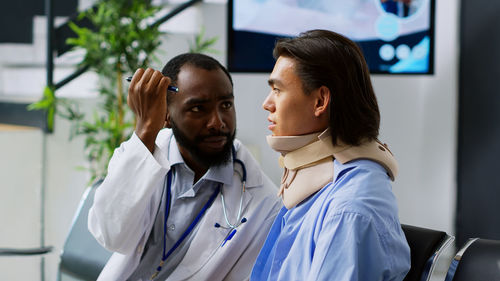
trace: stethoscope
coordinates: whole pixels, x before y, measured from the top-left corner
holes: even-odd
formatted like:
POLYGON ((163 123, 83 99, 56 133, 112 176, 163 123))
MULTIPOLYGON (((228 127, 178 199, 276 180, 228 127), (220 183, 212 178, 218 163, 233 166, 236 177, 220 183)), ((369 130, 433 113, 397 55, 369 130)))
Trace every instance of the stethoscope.
POLYGON ((221 199, 223 208, 223 212, 226 224, 226 226, 222 226, 218 223, 215 223, 214 227, 218 228, 221 227, 225 229, 232 229, 225 238, 221 244, 222 248, 236 233, 236 228, 247 221, 246 217, 241 217, 243 197, 245 191, 246 177, 246 169, 244 164, 241 160, 236 158, 236 154, 235 150, 234 145, 232 147, 233 163, 237 163, 241 166, 242 170, 241 178, 242 184, 242 190, 240 198, 239 208, 237 216, 236 223, 234 224, 230 223, 227 214, 226 210, 224 196, 221 188, 221 199))
MULTIPOLYGON (((221 199, 226 226, 223 226, 216 222, 214 226, 216 228, 222 228, 231 230, 226 236, 220 246, 221 248, 230 240, 231 240, 236 233, 236 228, 247 221, 246 217, 242 217, 242 211, 243 195, 245 191, 246 179, 247 179, 246 168, 242 160, 236 158, 236 152, 233 144, 232 151, 233 164, 238 163, 241 167, 242 172, 241 175, 242 189, 236 223, 232 224, 229 220, 227 214, 223 192, 222 183, 216 188, 200 211, 188 227, 181 236, 167 252, 166 249, 166 244, 167 222, 170 210, 171 198, 172 168, 167 174, 166 189, 167 193, 166 198, 164 222, 163 245, 162 259, 154 274, 151 276, 150 280, 153 280, 160 273, 165 262, 168 258, 180 245, 191 232, 215 200, 219 191, 221 194, 221 199)), ((239 172, 235 169, 238 174, 239 172)))

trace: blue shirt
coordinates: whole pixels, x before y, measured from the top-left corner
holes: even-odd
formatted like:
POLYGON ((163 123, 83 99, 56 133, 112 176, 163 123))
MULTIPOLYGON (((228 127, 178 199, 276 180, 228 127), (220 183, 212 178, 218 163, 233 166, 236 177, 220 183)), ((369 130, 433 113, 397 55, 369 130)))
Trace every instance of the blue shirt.
POLYGON ((251 280, 333 280, 337 281, 348 280, 403 280, 410 267, 410 250, 400 225, 396 201, 385 169, 377 163, 367 160, 358 160, 343 165, 334 160, 334 181, 289 210, 283 207, 276 218, 252 271, 251 280))

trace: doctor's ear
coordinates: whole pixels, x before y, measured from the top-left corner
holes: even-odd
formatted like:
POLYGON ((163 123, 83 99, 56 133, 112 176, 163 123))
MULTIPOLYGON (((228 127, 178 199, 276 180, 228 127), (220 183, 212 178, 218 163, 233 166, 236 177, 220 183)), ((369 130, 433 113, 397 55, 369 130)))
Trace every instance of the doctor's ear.
POLYGON ((170 113, 168 112, 168 108, 167 110, 167 114, 166 114, 164 127, 168 128, 172 128, 171 123, 170 119, 171 121, 170 113))
POLYGON ((321 86, 321 87, 314 91, 313 94, 315 99, 314 114, 316 117, 320 117, 323 113, 328 113, 328 108, 331 96, 331 94, 329 88, 325 86, 321 86))

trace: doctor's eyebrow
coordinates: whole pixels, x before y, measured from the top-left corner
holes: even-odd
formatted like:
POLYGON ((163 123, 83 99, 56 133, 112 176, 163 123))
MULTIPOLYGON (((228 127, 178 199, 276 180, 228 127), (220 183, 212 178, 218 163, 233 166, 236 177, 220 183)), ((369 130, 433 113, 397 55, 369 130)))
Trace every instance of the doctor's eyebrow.
POLYGON ((234 96, 232 92, 231 93, 224 95, 221 96, 217 99, 220 100, 234 99, 234 96))

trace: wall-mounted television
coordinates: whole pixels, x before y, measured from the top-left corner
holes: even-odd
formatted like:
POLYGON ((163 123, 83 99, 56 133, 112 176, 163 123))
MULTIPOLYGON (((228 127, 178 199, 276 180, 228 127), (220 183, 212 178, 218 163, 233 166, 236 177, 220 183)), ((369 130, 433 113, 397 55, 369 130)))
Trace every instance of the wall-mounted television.
POLYGON ((328 29, 344 35, 357 43, 361 48, 367 61, 371 73, 402 74, 434 74, 434 0, 228 0, 228 69, 232 72, 271 72, 274 64, 272 50, 277 38, 297 36, 301 32, 313 29, 328 29))

